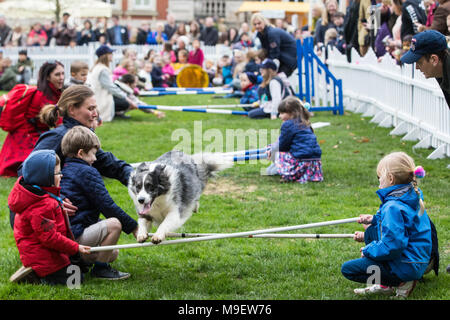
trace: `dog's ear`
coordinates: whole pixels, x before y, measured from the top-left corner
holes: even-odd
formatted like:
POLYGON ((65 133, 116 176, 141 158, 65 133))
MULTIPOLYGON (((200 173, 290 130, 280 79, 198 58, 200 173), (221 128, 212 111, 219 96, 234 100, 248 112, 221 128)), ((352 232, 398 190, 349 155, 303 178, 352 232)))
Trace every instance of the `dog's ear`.
POLYGON ((138 174, 142 172, 147 171, 149 168, 149 166, 147 162, 142 162, 136 169, 136 174, 138 174))
POLYGON ((154 172, 156 174, 157 178, 157 184, 158 194, 162 194, 168 191, 170 187, 169 176, 165 171, 166 167, 167 166, 162 164, 155 167, 154 172))

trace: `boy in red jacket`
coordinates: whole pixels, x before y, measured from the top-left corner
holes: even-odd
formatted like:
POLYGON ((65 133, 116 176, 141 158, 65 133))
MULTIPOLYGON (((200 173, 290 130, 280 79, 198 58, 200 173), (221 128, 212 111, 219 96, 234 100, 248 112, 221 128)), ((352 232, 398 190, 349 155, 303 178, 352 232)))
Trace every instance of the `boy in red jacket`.
POLYGON ((17 213, 14 225, 14 236, 23 266, 9 280, 16 282, 24 280, 32 274, 34 279, 38 278, 41 283, 52 284, 66 284, 73 272, 69 272, 68 268, 71 264, 69 257, 78 253, 90 253, 90 247, 80 245, 74 241, 69 225, 68 217, 64 211, 63 203, 60 197, 60 185, 61 175, 60 160, 53 150, 40 150, 30 154, 23 164, 22 175, 15 184, 8 198, 8 204, 11 210, 17 213))

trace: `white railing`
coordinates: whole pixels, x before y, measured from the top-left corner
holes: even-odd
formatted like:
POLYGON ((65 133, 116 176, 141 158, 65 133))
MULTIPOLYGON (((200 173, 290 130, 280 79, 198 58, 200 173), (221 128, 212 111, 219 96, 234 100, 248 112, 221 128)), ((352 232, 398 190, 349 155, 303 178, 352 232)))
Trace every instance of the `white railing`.
MULTIPOLYGON (((39 69, 46 61, 53 60, 60 61, 65 67, 65 73, 68 80, 70 76, 70 66, 73 61, 78 60, 86 62, 91 68, 96 59, 95 51, 99 45, 94 43, 88 46, 64 47, 60 46, 52 47, 7 47, 3 48, 3 56, 11 58, 13 62, 17 61, 19 50, 26 49, 28 54, 34 65, 34 69, 32 74, 31 83, 36 83, 39 69)), ((147 55, 148 51, 153 49, 157 52, 161 52, 163 45, 128 45, 126 46, 110 46, 116 50, 113 54, 113 66, 117 65, 123 57, 123 50, 127 48, 131 48, 135 50, 139 59, 143 59, 147 55)), ((214 46, 201 46, 205 56, 205 60, 211 60, 215 63, 221 55, 225 53, 231 54, 231 49, 222 45, 214 46)), ((188 46, 188 50, 192 49, 188 46)))
POLYGON ((344 104, 345 108, 351 111, 364 114, 363 116, 372 117, 371 122, 383 127, 395 127, 389 134, 394 135, 404 135, 402 140, 419 141, 413 148, 436 148, 427 158, 432 159, 450 157, 450 110, 436 79, 425 79, 420 71, 414 69, 415 65, 405 65, 401 67, 396 64, 395 60, 387 56, 379 63, 373 51, 369 51, 364 57, 360 57, 356 51, 352 52, 351 63, 347 63, 347 57, 334 50, 330 54, 327 62, 330 70, 336 77, 342 79, 343 83, 344 104))

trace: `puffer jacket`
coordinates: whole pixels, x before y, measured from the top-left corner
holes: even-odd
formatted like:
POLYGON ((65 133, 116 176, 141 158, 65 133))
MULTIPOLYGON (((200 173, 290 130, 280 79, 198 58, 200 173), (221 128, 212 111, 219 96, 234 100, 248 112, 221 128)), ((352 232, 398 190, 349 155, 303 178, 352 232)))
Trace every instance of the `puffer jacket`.
POLYGON ((132 232, 137 226, 137 222, 133 219, 116 204, 109 194, 105 186, 101 176, 97 170, 82 159, 68 157, 62 170, 63 176, 61 182, 61 193, 69 199, 78 209, 75 215, 70 217, 71 229, 76 240, 83 233, 84 229, 98 222, 101 212, 105 218, 110 218, 115 217, 121 222, 123 231, 128 234, 132 232))
POLYGON ((14 226, 14 235, 22 264, 26 267, 31 267, 39 277, 44 277, 57 271, 65 267, 70 264, 69 256, 75 255, 78 251, 78 243, 74 241, 66 214, 62 210, 60 203, 46 192, 49 192, 58 197, 60 188, 52 187, 41 187, 46 193, 32 187, 23 184, 23 177, 20 177, 15 184, 8 198, 8 205, 16 214, 14 226))
POLYGON ((393 272, 396 275, 403 281, 417 280, 421 278, 425 271, 430 261, 432 246, 430 219, 425 211, 423 215, 419 217, 419 197, 415 192, 412 184, 400 184, 378 190, 377 193, 380 198, 382 203, 377 213, 373 216, 372 225, 375 227, 378 234, 378 241, 374 241, 363 248, 362 252, 365 257, 378 261, 387 261, 393 272))
POLYGON ((316 160, 321 158, 321 149, 317 141, 317 139, 311 127, 299 124, 296 120, 291 119, 284 122, 281 127, 279 141, 278 139, 279 147, 279 151, 285 152, 289 152, 296 158, 300 160, 316 160))

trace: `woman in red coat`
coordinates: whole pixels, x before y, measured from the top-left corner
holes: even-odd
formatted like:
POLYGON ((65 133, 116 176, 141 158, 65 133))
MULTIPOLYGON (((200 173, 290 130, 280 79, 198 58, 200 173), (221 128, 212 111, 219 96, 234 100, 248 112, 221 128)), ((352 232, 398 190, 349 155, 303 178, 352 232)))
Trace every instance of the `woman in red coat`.
POLYGON ((48 104, 57 104, 63 89, 64 81, 64 66, 58 61, 48 62, 43 64, 39 71, 37 90, 34 94, 33 98, 26 114, 24 124, 18 129, 12 132, 9 132, 3 144, 0 154, 0 176, 17 176, 17 170, 21 163, 25 160, 32 150, 41 133, 49 130, 48 126, 40 122, 37 117, 42 107, 48 104))

